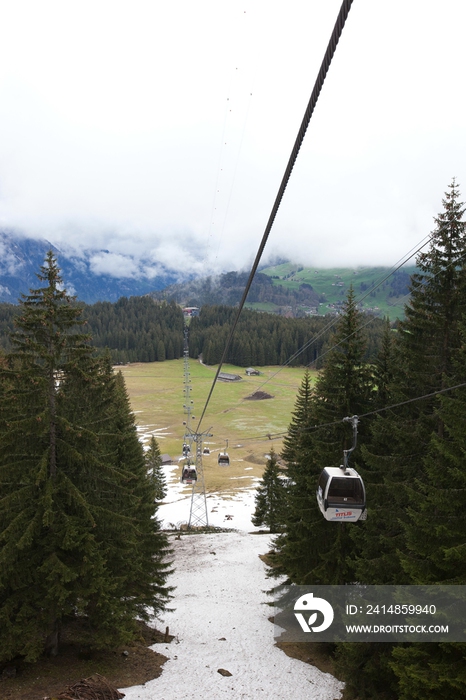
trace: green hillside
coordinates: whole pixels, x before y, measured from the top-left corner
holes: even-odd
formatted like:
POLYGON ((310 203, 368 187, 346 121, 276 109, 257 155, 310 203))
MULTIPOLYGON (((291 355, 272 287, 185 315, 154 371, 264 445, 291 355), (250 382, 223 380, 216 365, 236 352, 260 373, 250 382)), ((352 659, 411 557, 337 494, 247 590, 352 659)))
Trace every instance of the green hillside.
MULTIPOLYGON (((285 263, 262 269, 261 273, 272 277, 274 285, 284 287, 291 290, 298 290, 303 284, 310 285, 319 298, 319 307, 301 307, 301 313, 315 313, 323 315, 337 311, 346 297, 349 286, 352 285, 363 310, 372 312, 380 316, 387 316, 392 319, 404 317, 404 306, 408 299, 408 287, 411 275, 416 270, 415 266, 405 267, 390 275, 391 268, 377 267, 351 269, 347 268, 307 268, 291 263, 285 263), (388 278, 378 286, 385 277, 388 278)), ((250 307, 259 308, 260 304, 249 304, 250 307)))
MULTIPOLYGON (((411 275, 416 270, 414 266, 402 268, 391 275, 392 268, 384 267, 335 268, 331 269, 303 267, 292 263, 285 263, 263 268, 255 274, 247 299, 246 308, 293 317, 305 316, 310 314, 325 315, 337 311, 351 283, 361 301, 361 309, 381 316, 389 316, 392 320, 403 317, 411 275), (387 280, 377 287, 386 276, 387 280)), ((241 299, 249 276, 247 272, 232 272, 216 275, 168 286, 164 290, 149 294, 158 301, 172 301, 182 306, 194 306, 219 305, 236 306, 241 299)))

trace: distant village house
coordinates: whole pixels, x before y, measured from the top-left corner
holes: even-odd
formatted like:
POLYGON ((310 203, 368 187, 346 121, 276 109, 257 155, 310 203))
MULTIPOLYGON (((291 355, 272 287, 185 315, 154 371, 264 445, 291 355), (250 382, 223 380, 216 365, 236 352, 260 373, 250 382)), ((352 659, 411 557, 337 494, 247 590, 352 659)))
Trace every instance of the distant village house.
POLYGON ((186 307, 182 309, 184 315, 190 317, 198 316, 199 314, 199 307, 186 307))

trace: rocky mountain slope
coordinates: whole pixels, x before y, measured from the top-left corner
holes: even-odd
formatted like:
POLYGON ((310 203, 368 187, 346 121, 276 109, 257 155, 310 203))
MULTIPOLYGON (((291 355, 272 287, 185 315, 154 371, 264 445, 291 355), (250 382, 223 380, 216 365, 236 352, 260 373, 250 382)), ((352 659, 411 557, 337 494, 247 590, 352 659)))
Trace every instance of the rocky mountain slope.
MULTIPOLYGON (((91 259, 92 253, 84 253, 79 257, 70 257, 46 240, 38 240, 19 236, 9 231, 0 231, 0 301, 16 304, 21 294, 28 293, 29 289, 40 286, 37 274, 48 250, 53 250, 57 257, 67 291, 82 301, 91 304, 97 301, 116 301, 123 296, 140 296, 154 290, 159 290, 174 282, 175 276, 169 272, 164 275, 154 278, 115 277, 111 275, 97 274, 92 270, 91 259)), ((109 251, 99 251, 104 254, 109 251)))

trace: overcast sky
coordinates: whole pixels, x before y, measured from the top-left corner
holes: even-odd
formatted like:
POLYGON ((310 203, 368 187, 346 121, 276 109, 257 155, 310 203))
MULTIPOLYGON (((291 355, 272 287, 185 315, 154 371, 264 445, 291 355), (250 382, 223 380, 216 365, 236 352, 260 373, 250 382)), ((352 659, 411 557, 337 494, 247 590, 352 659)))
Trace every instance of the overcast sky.
MULTIPOLYGON (((110 252, 92 254, 93 270, 119 275, 155 274, 160 265, 182 271, 204 272, 249 269, 262 236, 341 4, 340 0, 115 0, 18 0, 3 4, 0 26, 0 226, 47 239, 61 248, 110 252)), ((462 0, 354 0, 351 10, 263 257, 279 256, 312 266, 392 265, 434 229, 433 217, 442 210, 441 199, 454 175, 466 200, 466 138, 465 58, 466 3, 462 0)))

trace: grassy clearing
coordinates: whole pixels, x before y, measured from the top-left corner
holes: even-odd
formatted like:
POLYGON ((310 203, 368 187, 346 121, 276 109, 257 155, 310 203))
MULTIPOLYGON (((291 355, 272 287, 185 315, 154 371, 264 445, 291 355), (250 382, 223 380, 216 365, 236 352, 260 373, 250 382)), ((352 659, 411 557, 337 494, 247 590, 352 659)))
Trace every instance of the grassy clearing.
MULTIPOLYGON (((301 284, 306 283, 311 285, 317 293, 325 295, 326 301, 319 306, 319 314, 324 315, 331 310, 328 305, 345 299, 350 285, 352 284, 357 297, 361 297, 371 290, 372 286, 378 285, 389 272, 390 268, 381 267, 359 268, 352 269, 346 268, 333 268, 329 269, 317 268, 303 268, 297 264, 286 263, 260 270, 265 274, 279 277, 281 279, 273 279, 273 284, 297 290, 301 284)), ((373 297, 367 296, 362 303, 365 310, 369 310, 380 316, 388 316, 391 320, 404 317, 404 306, 407 301, 405 297, 397 298, 389 297, 391 278, 376 289, 373 297)), ((416 268, 408 265, 404 270, 409 274, 413 274, 416 268)))
MULTIPOLYGON (((282 445, 282 437, 267 437, 287 430, 305 368, 290 368, 268 367, 260 368, 261 376, 246 377, 243 369, 225 364, 222 371, 240 375, 242 380, 234 383, 217 382, 200 428, 200 432, 209 431, 213 435, 204 439, 203 445, 210 448, 211 454, 203 457, 206 491, 232 494, 239 489, 250 487, 253 479, 261 476, 271 447, 278 453, 282 445), (226 448, 227 441, 231 467, 219 467, 217 463, 218 453, 226 448), (246 397, 259 390, 270 394, 274 398, 256 401, 247 400, 246 397)), ((184 365, 182 359, 159 363, 137 363, 119 367, 124 375, 130 399, 138 424, 146 434, 153 433, 157 439, 162 453, 168 453, 174 460, 180 456, 185 428, 182 423, 186 418, 183 411, 184 365)), ((194 416, 190 426, 196 428, 215 375, 216 367, 207 367, 191 359, 189 366, 191 382, 191 397, 194 416)))
POLYGON ((262 311, 270 313, 275 313, 279 307, 275 304, 271 302, 247 302, 245 305, 246 308, 253 310, 262 311))

